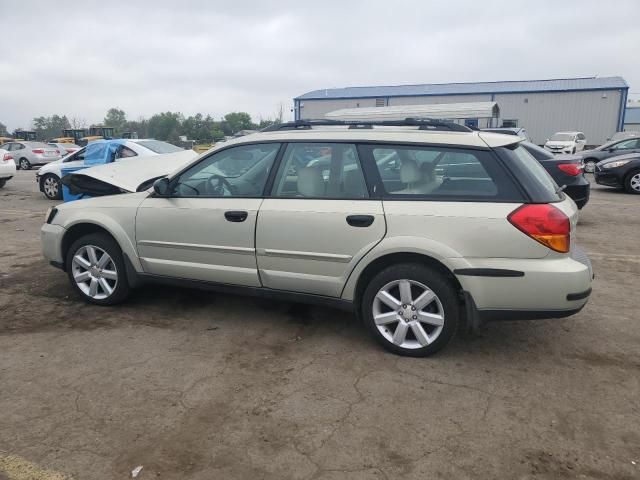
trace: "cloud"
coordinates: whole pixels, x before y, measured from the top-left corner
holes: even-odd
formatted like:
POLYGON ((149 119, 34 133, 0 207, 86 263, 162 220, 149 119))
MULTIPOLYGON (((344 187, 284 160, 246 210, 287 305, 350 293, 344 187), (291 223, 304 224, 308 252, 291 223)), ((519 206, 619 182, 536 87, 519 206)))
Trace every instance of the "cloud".
POLYGON ((637 26, 640 2, 617 2, 613 18, 611 7, 601 2, 488 2, 466 1, 448 2, 400 1, 247 2, 176 1, 98 2, 66 2, 64 10, 54 2, 20 1, 3 11, 3 54, 0 58, 0 120, 11 128, 30 126, 32 117, 57 113, 98 122, 112 105, 124 109, 130 119, 172 109, 188 115, 200 112, 219 117, 230 111, 248 111, 255 118, 273 116, 281 102, 288 113, 292 98, 307 91, 337 86, 506 80, 621 74, 632 86, 640 84, 640 66, 633 60, 640 36, 637 26))

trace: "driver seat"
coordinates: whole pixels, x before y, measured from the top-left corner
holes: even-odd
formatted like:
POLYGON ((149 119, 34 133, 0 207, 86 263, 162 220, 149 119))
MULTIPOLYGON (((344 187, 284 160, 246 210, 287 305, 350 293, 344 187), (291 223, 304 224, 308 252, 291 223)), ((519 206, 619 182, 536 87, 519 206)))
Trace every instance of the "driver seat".
POLYGON ((320 169, 315 167, 304 167, 298 170, 297 188, 298 194, 305 197, 322 197, 325 193, 325 183, 320 169))

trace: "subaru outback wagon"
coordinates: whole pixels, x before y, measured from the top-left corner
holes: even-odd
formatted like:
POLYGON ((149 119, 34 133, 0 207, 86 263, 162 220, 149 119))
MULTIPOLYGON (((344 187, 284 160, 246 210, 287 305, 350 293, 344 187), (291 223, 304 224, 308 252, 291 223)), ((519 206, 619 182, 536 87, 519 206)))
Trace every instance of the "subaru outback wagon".
POLYGON ((575 203, 561 191, 539 163, 519 143, 519 137, 472 131, 453 123, 411 120, 378 124, 311 122, 286 123, 227 143, 200 156, 180 170, 146 185, 145 191, 70 202, 52 209, 41 231, 44 256, 67 273, 74 289, 88 302, 106 306, 125 300, 133 287, 153 281, 271 297, 282 300, 333 305, 354 311, 384 348, 401 355, 424 356, 442 349, 460 327, 474 327, 487 320, 558 318, 575 314, 585 306, 591 291, 592 272, 589 260, 574 243, 578 212, 575 203))

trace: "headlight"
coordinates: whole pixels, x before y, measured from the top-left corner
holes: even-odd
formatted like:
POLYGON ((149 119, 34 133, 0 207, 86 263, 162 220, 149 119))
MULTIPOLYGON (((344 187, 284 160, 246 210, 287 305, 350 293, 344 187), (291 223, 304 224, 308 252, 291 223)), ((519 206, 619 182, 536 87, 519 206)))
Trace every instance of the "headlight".
POLYGON ((57 208, 53 207, 49 207, 47 211, 45 219, 45 223, 50 224, 53 220, 58 212, 57 208))
POLYGON ((620 161, 616 161, 604 164, 601 168, 607 169, 616 168, 624 165, 630 162, 630 160, 618 160, 620 161))

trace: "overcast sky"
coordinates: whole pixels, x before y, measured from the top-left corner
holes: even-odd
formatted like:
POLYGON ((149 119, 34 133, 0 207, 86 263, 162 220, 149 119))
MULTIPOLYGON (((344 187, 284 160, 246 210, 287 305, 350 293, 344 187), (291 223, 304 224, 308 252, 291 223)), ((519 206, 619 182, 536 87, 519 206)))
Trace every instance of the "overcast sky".
POLYGON ((346 86, 485 81, 621 75, 629 82, 631 92, 640 92, 640 1, 427 1, 375 0, 363 1, 176 1, 52 1, 2 0, 2 54, 0 58, 0 120, 10 128, 29 127, 34 116, 61 114, 99 123, 109 107, 121 107, 131 120, 162 111, 180 111, 187 116, 199 112, 219 117, 230 111, 248 111, 255 119, 273 117, 282 102, 288 119, 293 97, 311 90, 346 86))

